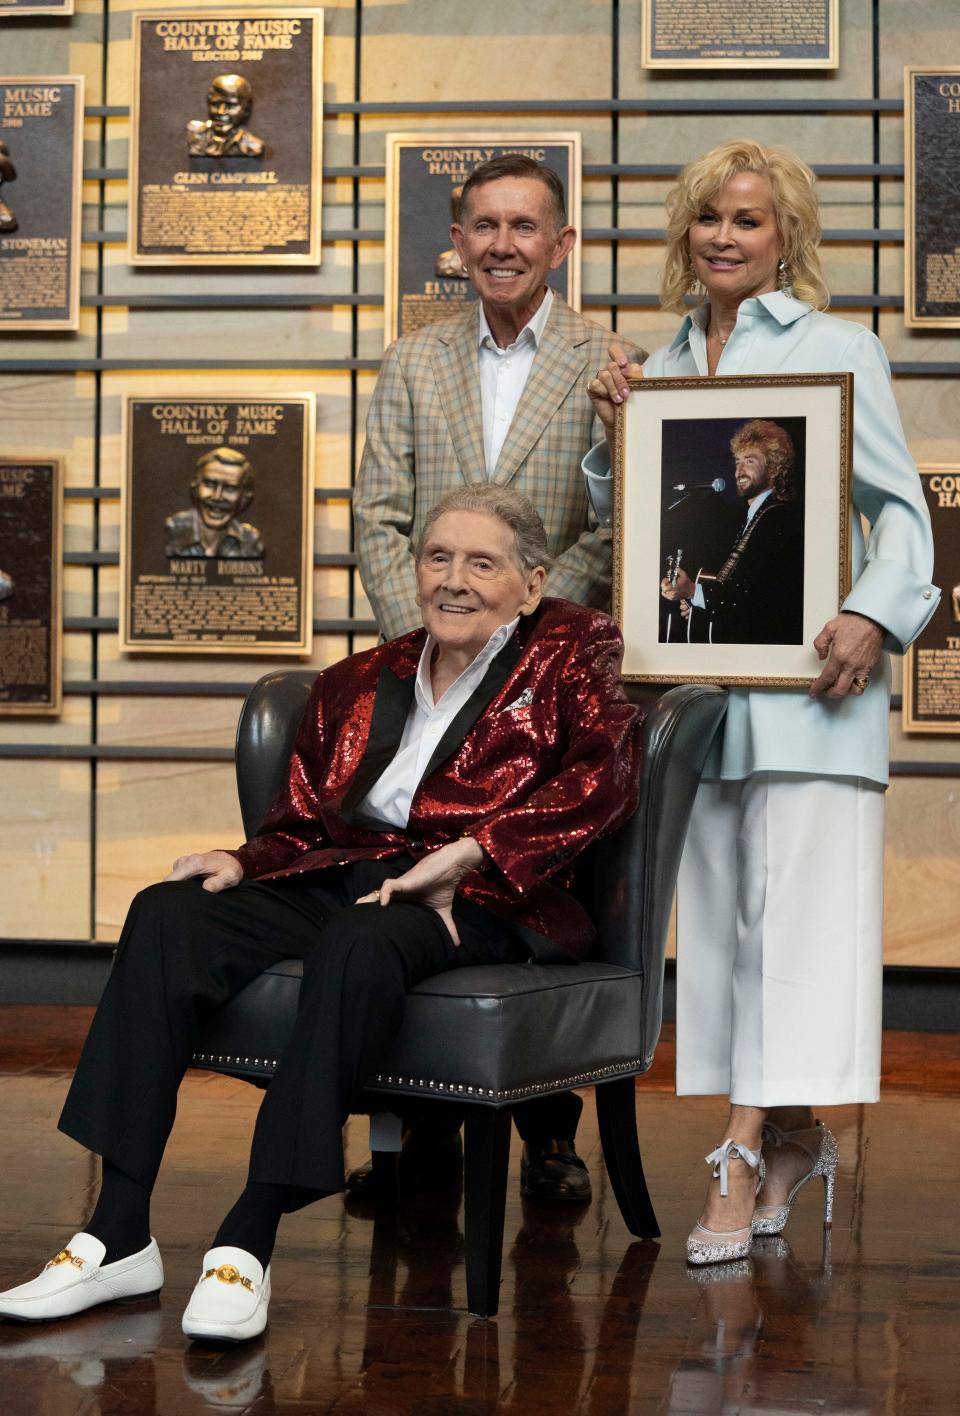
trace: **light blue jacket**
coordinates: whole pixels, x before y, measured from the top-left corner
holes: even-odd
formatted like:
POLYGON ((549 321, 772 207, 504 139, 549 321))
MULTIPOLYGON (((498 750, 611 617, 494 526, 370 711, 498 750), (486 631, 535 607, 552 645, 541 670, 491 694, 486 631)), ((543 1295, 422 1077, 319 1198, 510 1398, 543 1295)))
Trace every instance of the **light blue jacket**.
MULTIPOLYGON (((866 546, 858 516, 853 517, 853 586, 843 608, 864 614, 886 627, 885 651, 901 654, 926 625, 938 603, 940 593, 931 583, 933 548, 929 517, 915 466, 907 448, 890 383, 889 367, 880 341, 865 327, 818 312, 780 291, 743 301, 718 365, 718 375, 841 372, 854 373, 853 501, 872 528, 866 546)), ((888 778, 889 663, 884 656, 864 694, 811 700, 803 689, 732 689, 721 741, 714 745, 705 775, 710 778, 739 779, 761 771, 854 777, 885 784, 888 778)), ((686 317, 673 343, 651 354, 643 368, 647 377, 705 377, 708 372, 704 323, 706 306, 686 317)), ((606 443, 592 448, 583 465, 591 500, 602 525, 610 525, 612 487, 606 443)))

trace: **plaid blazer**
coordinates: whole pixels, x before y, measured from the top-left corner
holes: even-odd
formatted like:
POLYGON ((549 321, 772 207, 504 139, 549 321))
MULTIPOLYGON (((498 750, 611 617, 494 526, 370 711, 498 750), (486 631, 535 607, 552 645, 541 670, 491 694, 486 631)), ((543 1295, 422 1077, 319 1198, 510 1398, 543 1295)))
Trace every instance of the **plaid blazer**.
MULTIPOLYGON (((421 624, 415 600, 412 549, 428 512, 443 493, 462 483, 487 480, 482 426, 477 311, 473 304, 465 313, 437 322, 399 339, 386 350, 368 416, 366 441, 353 501, 361 580, 385 639, 395 638, 421 624)), ((511 484, 534 503, 543 519, 554 564, 548 583, 550 595, 605 609, 610 599, 611 563, 610 531, 599 528, 587 500, 581 460, 602 434, 585 389, 596 368, 608 362, 609 332, 577 315, 556 293, 539 348, 491 480, 502 485, 511 484)))

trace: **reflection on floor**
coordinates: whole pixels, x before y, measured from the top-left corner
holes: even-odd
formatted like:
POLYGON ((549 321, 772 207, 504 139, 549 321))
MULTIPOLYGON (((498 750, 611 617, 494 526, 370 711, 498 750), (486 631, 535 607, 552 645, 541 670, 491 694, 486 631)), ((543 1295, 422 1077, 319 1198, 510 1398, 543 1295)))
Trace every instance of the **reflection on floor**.
MULTIPOLYGON (((683 1238, 698 1209, 706 1172, 702 1157, 718 1139, 724 1111, 719 1100, 676 1100, 668 1089, 672 1038, 666 1034, 654 1073, 638 1084, 638 1112, 648 1178, 664 1234, 659 1244, 631 1242, 605 1180, 589 1093, 579 1143, 594 1178, 594 1203, 572 1212, 523 1206, 516 1191, 519 1144, 514 1142, 500 1317, 484 1324, 466 1314, 459 1194, 412 1197, 392 1216, 330 1198, 286 1220, 275 1262, 271 1323, 263 1340, 235 1350, 189 1347, 179 1330, 180 1316, 207 1241, 243 1183, 245 1151, 259 1094, 237 1082, 190 1073, 154 1207, 153 1226, 163 1249, 168 1278, 163 1297, 136 1308, 102 1309, 54 1327, 0 1324, 0 1411, 5 1416, 166 1416, 214 1411, 381 1416, 473 1416, 497 1412, 633 1416, 637 1413, 891 1413, 930 1416, 957 1412, 960 1369, 955 1331, 958 1287, 957 1158, 960 1153, 960 1039, 899 1033, 886 1036, 884 1100, 876 1108, 835 1108, 824 1114, 842 1146, 835 1226, 829 1237, 820 1228, 820 1187, 805 1190, 783 1238, 760 1241, 749 1261, 691 1272, 683 1260, 683 1238)), ((96 1162, 52 1128, 89 1010, 4 1009, 0 1016, 0 1287, 20 1281, 77 1229, 96 1187, 96 1162)), ((347 1131, 351 1164, 365 1151, 365 1124, 357 1121, 347 1131)))

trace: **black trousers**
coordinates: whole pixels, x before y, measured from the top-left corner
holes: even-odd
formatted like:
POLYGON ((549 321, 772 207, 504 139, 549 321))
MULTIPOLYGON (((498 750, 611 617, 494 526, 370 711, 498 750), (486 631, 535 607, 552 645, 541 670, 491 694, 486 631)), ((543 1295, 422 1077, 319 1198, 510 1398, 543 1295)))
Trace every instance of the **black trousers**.
MULTIPOLYGON (((249 1179, 331 1193, 344 1188, 341 1127, 400 1030, 408 991, 424 978, 457 966, 525 960, 529 950, 497 920, 465 901, 454 908, 461 945, 457 947, 436 911, 416 903, 354 905, 353 901, 409 867, 409 860, 361 863, 317 876, 268 882, 247 881, 219 894, 203 890, 199 881, 167 882, 149 887, 135 897, 125 922, 112 972, 94 1018, 59 1121, 59 1129, 152 1188, 175 1115, 177 1092, 203 1019, 274 962, 297 956, 305 961, 297 1021, 259 1110, 250 1157, 249 1179)), ((574 1135, 580 1100, 569 1093, 517 1108, 519 1128, 527 1140, 574 1135)))

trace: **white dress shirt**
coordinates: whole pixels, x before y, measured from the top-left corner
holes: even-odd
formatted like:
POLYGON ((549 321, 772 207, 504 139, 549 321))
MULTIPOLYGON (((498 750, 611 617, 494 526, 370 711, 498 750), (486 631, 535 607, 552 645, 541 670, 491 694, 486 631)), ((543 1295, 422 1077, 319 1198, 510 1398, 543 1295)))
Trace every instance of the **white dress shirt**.
POLYGON ((437 641, 428 635, 419 661, 414 694, 396 755, 358 806, 357 814, 364 822, 386 827, 403 829, 407 825, 411 803, 433 753, 450 723, 483 679, 491 662, 512 636, 519 622, 519 615, 511 623, 499 627, 471 663, 444 693, 438 703, 434 702, 431 678, 431 661, 437 641))
POLYGON ((552 291, 548 288, 536 313, 520 332, 515 341, 505 349, 500 349, 492 335, 481 302, 479 306, 479 357, 483 434, 487 476, 492 478, 502 448, 531 370, 553 301, 552 291))

